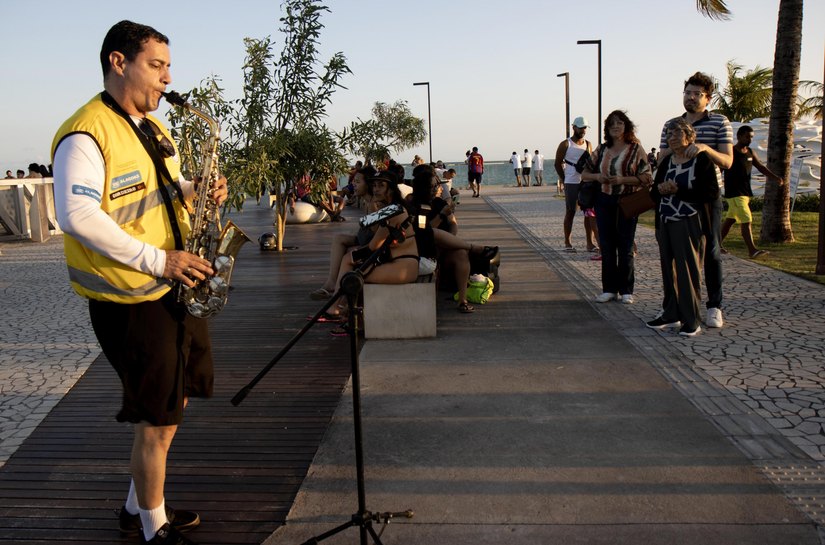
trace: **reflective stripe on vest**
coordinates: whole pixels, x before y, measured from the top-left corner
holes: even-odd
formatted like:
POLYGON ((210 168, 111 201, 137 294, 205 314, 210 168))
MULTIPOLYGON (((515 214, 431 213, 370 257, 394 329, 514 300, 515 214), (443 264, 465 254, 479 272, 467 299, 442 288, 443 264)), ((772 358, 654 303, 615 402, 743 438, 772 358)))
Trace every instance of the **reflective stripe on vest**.
POLYGON ((143 286, 127 290, 115 286, 108 282, 102 277, 95 274, 80 270, 72 267, 68 267, 69 277, 70 281, 76 283, 85 288, 93 291, 96 293, 120 296, 124 297, 147 296, 166 293, 172 284, 171 280, 156 278, 143 286))

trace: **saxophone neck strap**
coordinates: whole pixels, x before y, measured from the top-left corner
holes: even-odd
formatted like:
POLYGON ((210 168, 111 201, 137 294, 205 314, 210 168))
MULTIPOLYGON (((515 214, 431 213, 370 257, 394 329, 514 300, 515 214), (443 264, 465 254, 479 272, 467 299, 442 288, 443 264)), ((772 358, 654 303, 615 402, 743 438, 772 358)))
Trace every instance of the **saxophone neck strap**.
POLYGON ((185 209, 187 209, 183 196, 182 188, 172 177, 155 144, 150 136, 137 126, 132 118, 114 99, 107 91, 102 91, 101 96, 102 101, 125 120, 136 135, 155 165, 160 191, 169 219, 175 242, 175 249, 184 250, 183 237, 177 219, 169 189, 170 184, 174 189, 178 199, 185 209))

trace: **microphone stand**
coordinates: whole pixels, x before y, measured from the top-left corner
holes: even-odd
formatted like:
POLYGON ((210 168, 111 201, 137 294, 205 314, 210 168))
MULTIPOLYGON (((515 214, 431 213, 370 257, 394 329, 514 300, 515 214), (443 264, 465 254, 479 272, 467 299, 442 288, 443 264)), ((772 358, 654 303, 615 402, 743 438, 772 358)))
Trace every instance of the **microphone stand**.
POLYGON ((358 306, 359 297, 363 289, 365 273, 388 250, 393 238, 388 236, 383 244, 353 271, 347 273, 342 277, 339 288, 310 320, 252 380, 231 399, 231 403, 235 406, 239 405, 257 384, 342 295, 346 296, 349 309, 348 325, 350 342, 354 435, 358 512, 352 515, 349 521, 306 541, 301 545, 314 545, 351 527, 358 527, 360 534, 360 545, 367 545, 367 535, 371 536, 375 545, 383 545, 373 527, 373 523, 389 524, 391 519, 400 517, 411 518, 415 515, 411 509, 401 512, 373 512, 366 509, 360 382, 358 326, 364 308, 358 306))

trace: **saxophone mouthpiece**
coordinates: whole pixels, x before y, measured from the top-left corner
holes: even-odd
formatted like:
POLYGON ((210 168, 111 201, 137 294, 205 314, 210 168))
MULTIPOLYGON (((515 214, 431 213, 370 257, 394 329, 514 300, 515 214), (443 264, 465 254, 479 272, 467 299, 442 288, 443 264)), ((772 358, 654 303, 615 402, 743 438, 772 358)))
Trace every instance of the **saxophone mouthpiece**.
POLYGON ((184 106, 186 103, 186 98, 175 91, 170 91, 166 92, 161 93, 167 101, 171 104, 178 106, 184 106))

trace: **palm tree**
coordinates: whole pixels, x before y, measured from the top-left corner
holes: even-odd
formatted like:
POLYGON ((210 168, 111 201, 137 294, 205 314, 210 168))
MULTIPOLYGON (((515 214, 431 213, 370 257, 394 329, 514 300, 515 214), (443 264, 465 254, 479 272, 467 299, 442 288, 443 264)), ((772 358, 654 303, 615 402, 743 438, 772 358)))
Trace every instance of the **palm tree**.
POLYGON ((704 15, 712 19, 718 19, 722 20, 730 18, 730 12, 726 5, 724 0, 697 0, 696 2, 698 10, 704 15))
MULTIPOLYGON (((803 0, 780 0, 775 48, 770 121, 768 140, 768 168, 785 180, 789 180, 791 157, 793 146, 793 123, 800 69, 803 0)), ((793 242, 790 220, 790 193, 788 184, 777 184, 768 180, 765 187, 765 198, 762 215, 760 242, 793 242)), ((730 15, 724 0, 697 0, 697 9, 706 16, 717 19, 727 19, 730 15)))
POLYGON ((799 83, 799 87, 813 92, 813 96, 804 99, 800 101, 797 116, 801 118, 809 115, 820 120, 823 118, 823 94, 825 94, 825 86, 819 82, 806 80, 799 83))
POLYGON ((773 75, 770 68, 757 67, 742 74, 743 67, 730 60, 727 64, 728 80, 727 86, 714 97, 713 102, 714 111, 724 115, 733 121, 746 122, 756 118, 767 117, 771 110, 772 79, 773 75))
MULTIPOLYGON (((791 159, 793 147, 793 125, 800 71, 803 7, 803 0, 780 0, 775 48, 772 101, 768 139, 768 168, 779 175, 784 181, 789 179, 791 159)), ((790 192, 789 183, 777 184, 768 180, 765 187, 765 195, 760 236, 760 242, 790 242, 794 240, 790 222, 790 192)))

